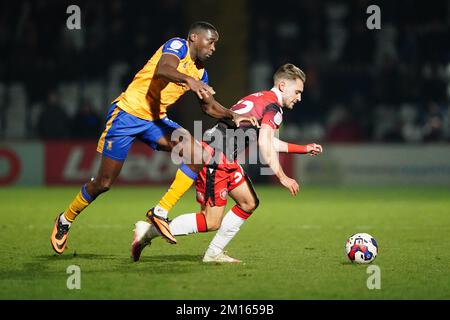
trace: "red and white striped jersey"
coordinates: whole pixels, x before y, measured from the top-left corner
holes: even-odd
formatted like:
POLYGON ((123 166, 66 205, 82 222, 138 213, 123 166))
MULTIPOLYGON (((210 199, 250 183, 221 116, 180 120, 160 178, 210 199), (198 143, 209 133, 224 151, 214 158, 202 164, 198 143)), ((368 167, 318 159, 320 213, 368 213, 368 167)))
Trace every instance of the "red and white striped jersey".
MULTIPOLYGON (((229 161, 234 161, 238 155, 245 151, 249 145, 258 141, 259 132, 259 128, 254 127, 250 122, 241 122, 239 129, 235 124, 227 120, 220 120, 214 127, 206 131, 204 137, 203 141, 214 150, 213 154, 223 153, 229 161)), ((252 116, 256 118, 260 124, 266 124, 270 126, 275 130, 279 128, 282 122, 281 94, 276 88, 269 91, 263 91, 252 94, 245 97, 232 106, 231 110, 239 114, 246 116, 252 116)))
POLYGON ((281 92, 280 94, 276 88, 269 91, 263 91, 251 94, 238 101, 236 104, 231 107, 231 110, 239 114, 246 116, 254 116, 258 120, 260 124, 264 123, 270 125, 273 129, 278 129, 282 122, 282 116, 283 112, 281 106, 281 92))

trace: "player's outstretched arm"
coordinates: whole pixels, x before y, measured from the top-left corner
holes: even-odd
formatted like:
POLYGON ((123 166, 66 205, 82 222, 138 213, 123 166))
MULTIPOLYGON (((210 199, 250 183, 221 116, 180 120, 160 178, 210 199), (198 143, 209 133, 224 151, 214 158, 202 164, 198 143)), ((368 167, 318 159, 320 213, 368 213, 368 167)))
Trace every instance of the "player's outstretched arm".
POLYGON ((295 196, 299 191, 299 185, 294 179, 290 178, 286 175, 279 162, 277 151, 275 150, 274 143, 274 135, 275 131, 272 127, 268 125, 263 123, 260 130, 259 134, 258 143, 259 148, 261 157, 265 162, 271 169, 278 178, 281 184, 289 190, 291 194, 295 196))
POLYGON ((277 152, 290 153, 304 154, 308 154, 312 156, 315 156, 323 152, 323 149, 321 145, 313 143, 305 145, 300 145, 288 143, 279 139, 277 137, 273 137, 274 147, 277 152))
POLYGON ((170 54, 163 54, 160 59, 157 66, 156 71, 156 76, 164 79, 170 82, 179 83, 186 83, 191 90, 196 93, 199 99, 203 99, 202 98, 201 92, 207 92, 211 94, 216 94, 212 87, 201 81, 195 79, 189 76, 178 71, 177 69, 180 60, 177 56, 170 54))
POLYGON ((233 120, 237 127, 243 121, 250 122, 254 126, 259 127, 258 121, 255 117, 251 116, 252 117, 243 116, 232 111, 224 107, 218 102, 214 98, 209 92, 202 90, 201 93, 202 98, 199 101, 202 109, 204 113, 214 118, 219 119, 228 119, 233 120))
POLYGON ((156 76, 166 79, 168 81, 178 83, 186 83, 191 90, 196 93, 203 111, 210 116, 217 119, 228 119, 233 120, 237 127, 241 122, 246 121, 250 122, 255 126, 259 126, 258 122, 255 117, 248 117, 242 116, 225 108, 212 97, 215 93, 212 87, 202 81, 197 80, 189 76, 178 71, 177 69, 180 60, 177 56, 170 54, 163 54, 158 63, 156 70, 156 76))

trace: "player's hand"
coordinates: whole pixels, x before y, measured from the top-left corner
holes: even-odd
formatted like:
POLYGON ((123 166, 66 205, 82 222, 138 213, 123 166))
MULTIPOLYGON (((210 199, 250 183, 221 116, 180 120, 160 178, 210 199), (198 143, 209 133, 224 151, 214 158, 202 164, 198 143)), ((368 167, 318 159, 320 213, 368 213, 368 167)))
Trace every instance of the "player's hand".
POLYGON ((310 144, 309 144, 305 147, 307 147, 307 151, 310 156, 315 156, 323 152, 323 150, 322 146, 314 143, 310 144))
POLYGON ((200 99, 204 102, 202 103, 208 104, 213 102, 213 98, 211 93, 208 91, 203 89, 199 89, 201 90, 199 91, 201 96, 200 99))
POLYGON ((280 179, 280 183, 288 189, 293 196, 296 196, 298 193, 300 188, 296 180, 290 178, 286 176, 285 176, 281 178, 280 179))
POLYGON ((196 80, 192 78, 188 78, 187 82, 186 83, 190 89, 191 90, 196 93, 199 99, 203 100, 203 99, 215 94, 215 92, 213 88, 201 81, 196 80))
POLYGON ((237 125, 235 126, 239 127, 241 122, 249 122, 254 126, 258 128, 260 127, 258 120, 253 116, 243 116, 236 113, 233 113, 233 122, 237 125))

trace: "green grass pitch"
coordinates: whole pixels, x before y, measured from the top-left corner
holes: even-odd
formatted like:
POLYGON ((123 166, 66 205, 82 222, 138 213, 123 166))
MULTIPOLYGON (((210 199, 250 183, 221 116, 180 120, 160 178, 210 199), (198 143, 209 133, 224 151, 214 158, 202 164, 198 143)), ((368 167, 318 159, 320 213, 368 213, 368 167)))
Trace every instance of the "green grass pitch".
MULTIPOLYGON (((242 265, 205 265, 200 260, 214 233, 178 237, 178 245, 171 245, 160 239, 155 240, 151 247, 145 249, 140 262, 134 263, 130 260, 129 250, 134 222, 142 218, 145 210, 153 205, 164 192, 165 188, 147 188, 115 187, 85 210, 72 227, 66 252, 59 257, 52 251, 49 240, 54 218, 74 197, 79 188, 3 188, 0 193, 0 299, 450 299, 450 190, 446 188, 341 188, 304 186, 299 196, 293 199, 283 187, 256 186, 262 204, 227 248, 229 254, 244 261, 242 265), (344 245, 347 237, 356 232, 371 233, 379 243, 379 255, 373 263, 381 270, 381 289, 368 290, 367 285, 367 265, 351 265, 344 253, 344 245), (66 285, 69 275, 66 269, 71 265, 78 265, 81 271, 81 289, 69 290, 66 285)), ((198 206, 194 199, 194 193, 191 189, 172 212, 172 217, 182 213, 198 211, 198 206)))

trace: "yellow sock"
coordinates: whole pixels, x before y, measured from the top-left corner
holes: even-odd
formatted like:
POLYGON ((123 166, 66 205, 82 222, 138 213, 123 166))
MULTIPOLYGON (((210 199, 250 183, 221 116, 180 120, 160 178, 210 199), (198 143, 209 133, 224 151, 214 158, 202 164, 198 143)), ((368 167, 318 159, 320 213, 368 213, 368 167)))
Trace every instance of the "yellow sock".
POLYGON ((64 213, 64 217, 70 222, 73 222, 80 213, 91 203, 93 199, 86 191, 86 186, 84 185, 81 190, 74 199, 64 213))
POLYGON ((169 189, 159 202, 158 205, 169 212, 176 204, 179 200, 193 184, 197 176, 198 175, 183 163, 177 171, 175 179, 169 189))

